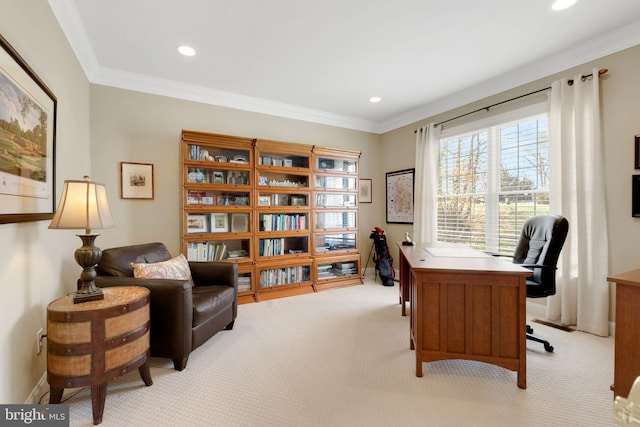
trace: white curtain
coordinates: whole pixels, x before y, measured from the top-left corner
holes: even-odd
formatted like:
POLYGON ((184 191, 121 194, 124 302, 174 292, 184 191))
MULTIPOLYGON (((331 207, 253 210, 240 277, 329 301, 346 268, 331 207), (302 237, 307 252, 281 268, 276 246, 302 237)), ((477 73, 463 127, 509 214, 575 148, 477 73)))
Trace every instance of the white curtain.
POLYGON ((416 159, 415 184, 414 203, 414 215, 413 240, 417 242, 433 242, 437 240, 437 186, 440 128, 432 123, 422 127, 416 131, 416 159))
POLYGON ((600 122, 598 69, 595 68, 592 76, 584 79, 579 76, 574 76, 572 87, 565 78, 551 85, 549 122, 550 152, 550 211, 566 217, 569 223, 569 233, 562 251, 557 276, 558 289, 556 295, 548 298, 546 312, 547 319, 557 320, 566 325, 576 325, 577 329, 602 336, 608 336, 609 287, 606 279, 608 271, 608 244, 604 181, 604 164, 600 122))

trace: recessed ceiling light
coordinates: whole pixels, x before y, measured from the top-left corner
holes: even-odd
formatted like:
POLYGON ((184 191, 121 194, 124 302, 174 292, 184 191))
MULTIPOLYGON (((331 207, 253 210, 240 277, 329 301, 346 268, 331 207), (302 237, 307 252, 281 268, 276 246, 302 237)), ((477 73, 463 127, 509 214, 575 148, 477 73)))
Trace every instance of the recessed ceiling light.
POLYGON ((192 48, 192 47, 185 45, 181 45, 183 46, 179 46, 177 49, 182 55, 189 56, 194 56, 196 53, 195 49, 192 48))
POLYGON ((552 8, 554 11, 558 11, 567 9, 572 6, 578 1, 576 0, 557 0, 552 4, 552 8))
POLYGON ((377 103, 381 101, 382 100, 381 97, 379 97, 375 96, 377 97, 372 97, 368 100, 372 103, 377 103))

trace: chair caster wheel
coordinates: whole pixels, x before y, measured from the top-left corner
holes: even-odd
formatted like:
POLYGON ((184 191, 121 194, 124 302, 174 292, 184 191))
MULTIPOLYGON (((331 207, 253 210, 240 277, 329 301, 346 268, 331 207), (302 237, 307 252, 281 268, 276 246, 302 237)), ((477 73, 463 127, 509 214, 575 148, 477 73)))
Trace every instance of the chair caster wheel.
POLYGON ((554 351, 554 347, 551 345, 545 344, 544 347, 547 352, 552 352, 554 351))

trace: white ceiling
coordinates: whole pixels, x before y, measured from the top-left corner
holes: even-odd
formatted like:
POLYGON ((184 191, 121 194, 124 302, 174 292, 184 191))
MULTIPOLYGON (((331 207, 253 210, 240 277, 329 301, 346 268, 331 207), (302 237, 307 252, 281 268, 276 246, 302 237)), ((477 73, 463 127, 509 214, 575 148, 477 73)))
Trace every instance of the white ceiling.
POLYGON ((640 0, 580 0, 572 9, 553 13, 550 0, 321 0, 48 0, 88 77, 94 83, 355 129, 381 133, 632 46, 640 44, 640 0), (184 57, 175 50, 180 44, 189 44, 198 51, 196 57, 184 57), (381 96, 383 101, 374 105, 367 100, 373 96, 381 96))

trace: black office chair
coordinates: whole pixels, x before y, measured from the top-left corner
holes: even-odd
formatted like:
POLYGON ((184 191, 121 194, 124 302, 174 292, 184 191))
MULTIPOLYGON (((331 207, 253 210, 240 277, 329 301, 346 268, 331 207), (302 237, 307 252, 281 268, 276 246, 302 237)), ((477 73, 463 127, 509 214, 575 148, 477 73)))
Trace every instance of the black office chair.
MULTIPOLYGON (((529 218, 525 221, 513 258, 514 263, 533 270, 533 276, 526 279, 526 296, 530 298, 539 298, 556 294, 556 272, 558 259, 567 235, 569 226, 568 222, 564 217, 557 215, 543 215, 529 218)), ((547 352, 553 352, 554 348, 548 341, 533 336, 533 329, 527 324, 527 339, 542 343, 547 352)))

